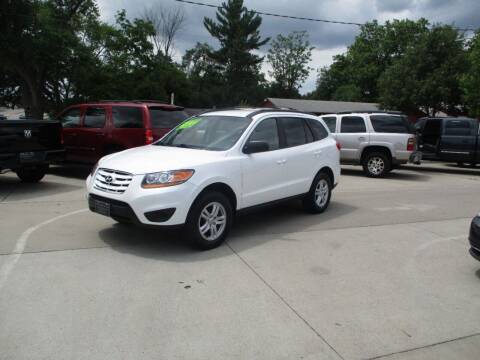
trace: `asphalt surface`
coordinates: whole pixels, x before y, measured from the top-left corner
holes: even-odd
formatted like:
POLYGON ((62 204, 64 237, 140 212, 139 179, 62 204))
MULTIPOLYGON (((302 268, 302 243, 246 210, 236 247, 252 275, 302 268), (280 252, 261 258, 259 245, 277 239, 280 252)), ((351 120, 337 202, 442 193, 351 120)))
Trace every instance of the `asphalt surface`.
POLYGON ((88 172, 80 168, 54 168, 41 184, 21 184, 13 174, 0 174, 0 359, 346 359, 478 359, 480 352, 480 264, 468 255, 467 235, 471 218, 480 211, 480 170, 437 164, 404 167, 385 179, 365 179, 359 168, 345 167, 328 212, 320 215, 305 215, 296 201, 240 217, 227 244, 209 252, 196 252, 179 240, 178 234, 118 225, 108 218, 87 212, 83 180, 88 172))

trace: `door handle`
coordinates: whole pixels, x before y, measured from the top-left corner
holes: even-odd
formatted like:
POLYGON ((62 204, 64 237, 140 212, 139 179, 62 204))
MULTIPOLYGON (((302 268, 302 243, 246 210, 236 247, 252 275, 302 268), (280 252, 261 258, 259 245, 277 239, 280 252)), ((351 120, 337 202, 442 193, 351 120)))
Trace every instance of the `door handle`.
POLYGON ((319 156, 322 152, 322 150, 319 150, 312 153, 316 156, 319 156))
POLYGON ((358 138, 358 140, 363 141, 365 140, 365 137, 362 136, 358 138))
POLYGON ((282 165, 286 163, 286 160, 278 160, 275 162, 279 165, 282 165))

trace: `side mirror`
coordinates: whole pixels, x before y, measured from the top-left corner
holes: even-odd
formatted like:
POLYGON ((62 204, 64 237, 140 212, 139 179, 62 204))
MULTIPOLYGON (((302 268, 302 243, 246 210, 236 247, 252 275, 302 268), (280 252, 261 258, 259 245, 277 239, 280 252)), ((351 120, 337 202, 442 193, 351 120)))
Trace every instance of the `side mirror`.
POLYGON ((261 141, 248 141, 244 146, 242 151, 246 154, 251 154, 256 153, 265 152, 269 150, 269 145, 267 142, 261 141))

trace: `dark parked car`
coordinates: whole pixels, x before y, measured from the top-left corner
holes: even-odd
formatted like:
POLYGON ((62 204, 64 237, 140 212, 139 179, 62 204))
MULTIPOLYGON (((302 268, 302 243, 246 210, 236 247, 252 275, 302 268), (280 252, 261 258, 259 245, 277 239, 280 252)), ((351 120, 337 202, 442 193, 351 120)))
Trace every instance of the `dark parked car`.
POLYGON ((64 150, 61 141, 61 127, 60 123, 56 121, 34 120, 2 120, 0 123, 0 171, 8 169, 12 170, 17 173, 18 177, 25 182, 38 182, 43 178, 51 162, 63 160, 64 154, 64 150))
POLYGON ((428 160, 438 160, 448 162, 456 162, 460 164, 467 163, 474 165, 480 162, 479 125, 479 121, 475 119, 463 117, 448 117, 444 118, 423 118, 418 121, 415 127, 419 135, 419 149, 423 154, 423 159, 428 160))
POLYGON ((470 229, 469 241, 471 246, 470 250, 470 254, 476 259, 480 261, 480 214, 478 214, 472 221, 470 229))
POLYGON ((58 117, 63 127, 63 139, 66 150, 66 160, 71 162, 94 163, 105 155, 127 149, 151 143, 158 139, 188 117, 183 107, 156 102, 142 101, 111 101, 74 105, 64 110, 58 117))

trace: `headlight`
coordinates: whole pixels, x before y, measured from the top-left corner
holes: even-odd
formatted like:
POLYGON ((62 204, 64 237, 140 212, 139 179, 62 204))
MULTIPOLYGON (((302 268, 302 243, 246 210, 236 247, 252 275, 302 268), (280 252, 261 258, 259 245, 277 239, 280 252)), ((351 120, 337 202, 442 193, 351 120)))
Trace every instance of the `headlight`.
POLYGON ((152 173, 146 174, 142 182, 142 188, 158 188, 172 186, 181 184, 185 182, 193 176, 195 170, 175 170, 173 171, 168 171, 152 173))

